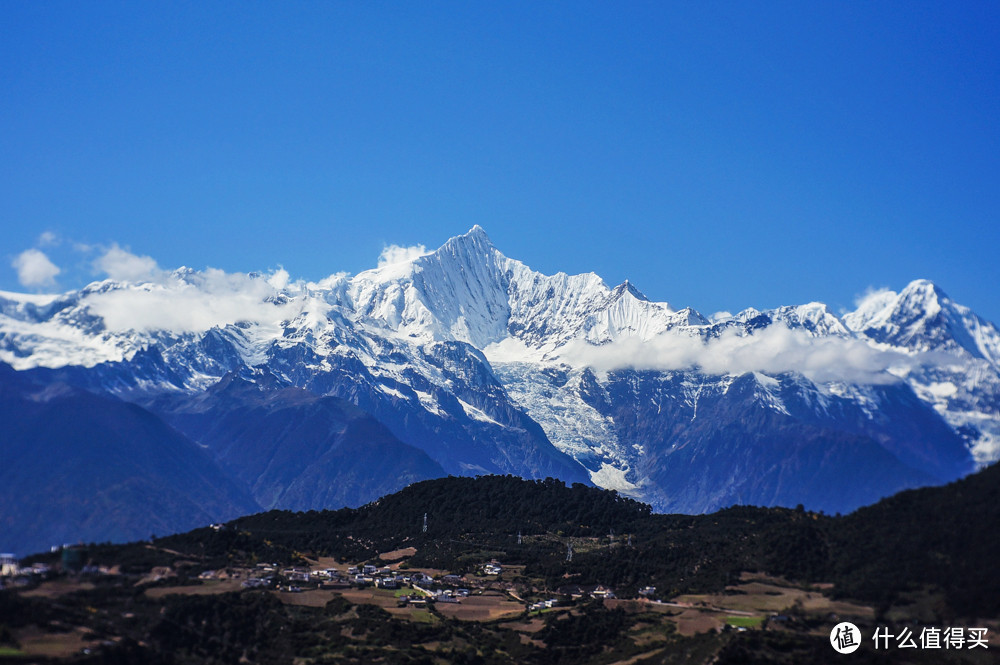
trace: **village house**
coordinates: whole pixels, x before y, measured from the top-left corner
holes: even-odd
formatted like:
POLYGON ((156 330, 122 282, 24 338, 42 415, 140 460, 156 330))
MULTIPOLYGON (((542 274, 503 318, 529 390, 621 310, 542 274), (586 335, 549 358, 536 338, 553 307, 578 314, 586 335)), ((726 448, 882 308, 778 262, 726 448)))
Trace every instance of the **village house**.
POLYGON ((434 599, 426 596, 412 595, 404 595, 397 599, 399 607, 412 606, 423 607, 428 605, 433 602, 434 599))
POLYGON ((311 578, 311 572, 309 569, 296 567, 294 568, 287 568, 281 573, 291 582, 309 582, 311 578))
POLYGON ((390 589, 395 589, 399 587, 394 577, 379 577, 375 579, 375 585, 377 588, 390 589))
POLYGON ((502 567, 499 563, 495 562, 491 562, 483 565, 483 573, 486 575, 500 575, 502 572, 502 567))
POLYGON ((589 597, 602 599, 607 598, 611 599, 616 598, 614 591, 610 588, 603 585, 590 585, 586 586, 572 585, 565 585, 557 588, 556 593, 564 596, 568 596, 574 600, 589 597))
POLYGON ((448 603, 459 603, 460 601, 453 591, 449 589, 445 589, 441 590, 434 591, 434 597, 437 602, 448 603))
POLYGON ((612 599, 616 597, 612 589, 609 588, 602 585, 598 585, 588 592, 595 598, 601 599, 606 598, 610 598, 612 599))
POLYGON ((12 577, 18 575, 20 569, 18 559, 14 554, 8 553, 0 554, 0 576, 5 577, 12 577))
POLYGON ((48 564, 40 563, 34 563, 31 567, 20 571, 23 575, 25 573, 42 577, 48 577, 52 570, 48 564))
POLYGON ((274 580, 274 576, 269 576, 265 577, 250 577, 240 585, 244 588, 263 588, 272 586, 274 580))
POLYGON ((583 598, 586 595, 584 590, 581 586, 573 584, 575 585, 564 585, 557 588, 555 592, 561 595, 567 596, 575 600, 583 598))

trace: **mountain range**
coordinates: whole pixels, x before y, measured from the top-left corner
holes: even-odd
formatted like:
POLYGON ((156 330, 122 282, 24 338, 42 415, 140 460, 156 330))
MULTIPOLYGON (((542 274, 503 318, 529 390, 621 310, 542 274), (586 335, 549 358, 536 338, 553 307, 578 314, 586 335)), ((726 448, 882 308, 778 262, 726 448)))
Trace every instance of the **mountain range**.
POLYGON ((712 316, 648 299, 629 281, 611 288, 596 275, 544 275, 501 253, 478 225, 434 251, 354 275, 336 274, 318 282, 292 282, 284 271, 248 275, 181 269, 130 282, 104 280, 62 295, 0 294, 0 407, 3 417, 0 550, 30 551, 69 541, 137 538, 275 507, 302 510, 360 505, 419 480, 447 475, 509 474, 536 479, 551 477, 617 490, 665 512, 707 512, 734 504, 781 505, 844 513, 907 488, 946 483, 1000 458, 1000 331, 926 280, 868 294, 854 311, 838 315, 820 302, 712 316))

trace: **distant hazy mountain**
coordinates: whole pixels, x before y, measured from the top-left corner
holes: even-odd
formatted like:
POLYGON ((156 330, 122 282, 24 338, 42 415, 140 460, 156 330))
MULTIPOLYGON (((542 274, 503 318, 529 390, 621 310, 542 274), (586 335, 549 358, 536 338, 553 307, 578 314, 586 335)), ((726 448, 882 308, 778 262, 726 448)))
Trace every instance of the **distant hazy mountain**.
POLYGON ((219 383, 200 394, 174 393, 161 396, 151 405, 180 430, 207 447, 220 464, 249 489, 261 507, 300 510, 358 505, 398 490, 415 481, 446 475, 443 469, 424 452, 399 441, 384 425, 348 402, 335 397, 321 397, 300 388, 275 386, 272 377, 265 377, 261 384, 250 381, 254 373, 245 371, 245 377, 229 372, 219 383))
POLYGON ((0 366, 0 422, 2 426, 2 463, 0 467, 0 534, 4 551, 27 553, 66 543, 133 540, 171 533, 257 511, 257 504, 242 485, 230 479, 203 450, 144 409, 110 396, 100 396, 60 383, 34 385, 5 366, 0 366))
POLYGON ((501 253, 478 226, 427 255, 349 276, 339 273, 317 283, 288 282, 287 275, 231 275, 182 269, 139 283, 104 281, 58 297, 0 293, 0 358, 37 383, 60 382, 142 404, 202 446, 226 473, 266 507, 337 507, 366 500, 421 477, 494 473, 592 483, 648 501, 658 510, 701 512, 740 503, 846 511, 908 487, 948 482, 1000 457, 1000 331, 926 281, 869 295, 854 312, 839 316, 820 302, 709 319, 694 310, 650 301, 630 282, 609 288, 597 275, 543 275, 501 253))

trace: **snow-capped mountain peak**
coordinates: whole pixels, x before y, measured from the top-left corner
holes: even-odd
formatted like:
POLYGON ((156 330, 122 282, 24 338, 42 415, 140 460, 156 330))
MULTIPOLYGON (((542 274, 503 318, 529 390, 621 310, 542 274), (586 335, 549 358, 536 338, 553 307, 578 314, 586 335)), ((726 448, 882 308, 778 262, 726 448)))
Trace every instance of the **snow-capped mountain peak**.
POLYGON ((650 450, 672 450, 671 432, 706 427, 714 408, 719 417, 745 417, 721 405, 735 405, 742 386, 750 404, 769 404, 766 417, 813 418, 828 424, 845 417, 856 427, 872 427, 882 409, 901 401, 907 409, 934 407, 944 437, 959 435, 981 464, 1000 457, 1000 333, 929 281, 917 280, 898 293, 884 290, 865 297, 855 311, 840 317, 819 301, 763 311, 752 308, 711 322, 694 310, 651 300, 628 280, 611 288, 596 273, 546 275, 502 254, 479 225, 432 251, 405 247, 377 267, 352 276, 337 274, 315 283, 292 282, 284 272, 249 276, 183 269, 134 284, 105 280, 64 295, 44 297, 0 293, 0 359, 17 368, 92 368, 91 380, 118 394, 162 390, 198 392, 244 366, 264 367, 283 383, 343 397, 396 423, 401 439, 437 440, 442 427, 462 442, 440 461, 449 471, 517 468, 498 451, 491 462, 463 455, 463 435, 479 441, 538 437, 584 465, 593 480, 638 493, 659 472, 650 450), (884 396, 886 385, 908 394, 884 396), (836 372, 848 360, 854 373, 836 372))
POLYGON ((622 297, 627 294, 637 300, 649 302, 649 298, 635 287, 627 278, 626 280, 614 288, 609 298, 615 300, 622 297))
POLYGON ((803 329, 813 336, 820 337, 832 335, 841 336, 850 336, 851 332, 844 323, 826 304, 819 302, 813 302, 802 305, 779 307, 771 313, 773 320, 783 322, 791 328, 803 329))
POLYGON ((501 270, 502 256, 494 247, 483 229, 477 225, 466 234, 452 238, 435 251, 413 259, 363 272, 351 279, 349 290, 350 303, 356 315, 373 324, 382 326, 404 337, 428 341, 459 340, 481 348, 504 337, 509 310, 506 300, 506 284, 501 270))
POLYGON ((980 318, 967 307, 957 304, 939 287, 929 280, 919 279, 911 282, 899 293, 887 290, 875 292, 862 300, 856 311, 845 316, 844 321, 851 330, 876 341, 916 351, 941 351, 964 354, 985 360, 1000 370, 1000 332, 995 325, 980 318))

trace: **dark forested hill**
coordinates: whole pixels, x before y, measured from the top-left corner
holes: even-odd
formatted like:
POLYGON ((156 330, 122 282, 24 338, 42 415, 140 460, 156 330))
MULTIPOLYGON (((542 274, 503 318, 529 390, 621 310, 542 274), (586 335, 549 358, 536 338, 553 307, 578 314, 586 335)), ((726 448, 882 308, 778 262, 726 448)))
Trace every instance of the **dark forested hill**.
POLYGON ((709 515, 657 515, 647 506, 611 492, 578 485, 567 487, 560 480, 526 481, 513 477, 447 478, 421 482, 358 509, 304 512, 272 511, 238 519, 219 534, 205 529, 163 540, 173 548, 197 547, 221 554, 232 548, 249 551, 259 548, 271 557, 306 552, 358 559, 402 547, 416 547, 414 563, 452 569, 473 566, 478 552, 499 556, 555 583, 567 574, 581 581, 634 587, 649 584, 678 592, 722 589, 744 571, 761 571, 804 581, 835 583, 837 594, 887 606, 918 588, 944 594, 943 612, 972 616, 1000 612, 1000 581, 992 573, 1000 528, 1000 466, 993 466, 948 486, 908 491, 846 516, 834 517, 802 510, 737 506, 709 515), (572 562, 565 561, 568 546, 576 548, 572 562), (425 512, 429 528, 422 530, 425 512))
POLYGON ((973 475, 945 486, 903 492, 837 520, 829 531, 832 550, 830 574, 837 580, 839 593, 883 604, 893 601, 900 593, 936 589, 945 594, 948 607, 959 615, 995 615, 1000 613, 1000 585, 995 564, 1000 545, 1000 465, 995 464, 973 475))
MULTIPOLYGON (((833 517, 803 510, 737 506, 705 516, 657 515, 645 505, 604 490, 552 480, 526 481, 511 476, 449 477, 417 483, 357 509, 299 512, 271 511, 236 519, 225 525, 127 545, 91 545, 78 552, 82 563, 115 568, 120 574, 86 578, 71 574, 46 582, 38 592, 0 591, 0 659, 40 653, 38 639, 66 641, 66 625, 99 644, 94 653, 37 662, 197 663, 479 663, 497 665, 648 663, 829 663, 832 653, 826 633, 840 620, 858 621, 867 644, 852 661, 867 663, 989 663, 994 651, 876 651, 869 642, 876 625, 900 627, 996 625, 1000 587, 993 570, 1000 517, 1000 467, 992 467, 945 487, 908 491, 850 515, 833 517), (240 583, 261 562, 275 563, 279 582, 285 564, 321 566, 316 557, 332 556, 342 562, 386 564, 379 554, 391 552, 400 570, 461 573, 474 592, 468 603, 432 605, 429 610, 399 608, 392 589, 318 588, 316 581, 301 595, 288 586, 240 590, 240 583), (656 586, 658 596, 678 603, 571 599, 571 589, 598 584, 612 586, 621 598, 634 598, 641 587, 656 586), (752 616, 735 608, 748 593, 772 603, 752 616), (526 606, 557 594, 565 604, 541 615, 526 606), (693 634, 679 630, 685 611, 709 622, 693 634), (484 602, 509 608, 504 618, 475 614, 484 602), (504 563, 501 577, 483 576, 480 564, 496 559, 504 563), (812 610, 790 600, 809 597, 812 610)), ((33 562, 58 563, 60 554, 33 556, 33 562)))

